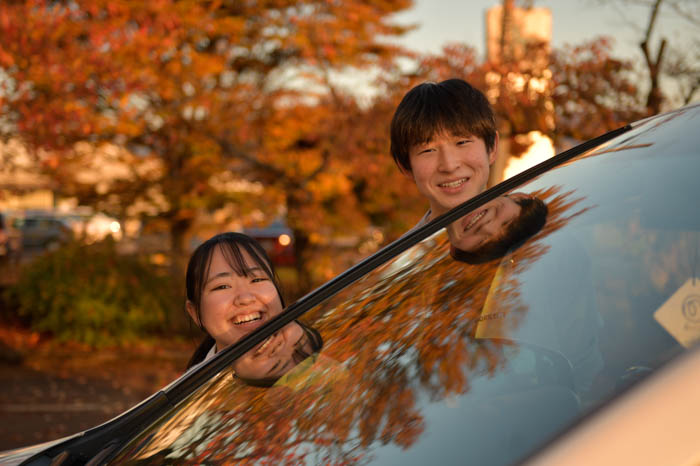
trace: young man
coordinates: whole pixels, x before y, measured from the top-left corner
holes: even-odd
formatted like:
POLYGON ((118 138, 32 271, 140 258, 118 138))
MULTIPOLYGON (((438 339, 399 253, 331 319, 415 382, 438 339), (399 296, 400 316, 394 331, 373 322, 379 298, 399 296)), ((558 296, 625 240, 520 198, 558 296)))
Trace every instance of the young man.
POLYGON ((493 111, 486 97, 479 91, 461 79, 450 79, 439 83, 424 83, 417 86, 406 94, 397 108, 391 123, 391 153, 400 170, 413 179, 421 193, 428 199, 430 208, 417 226, 424 224, 485 190, 491 165, 495 160, 498 143, 498 135, 493 111))

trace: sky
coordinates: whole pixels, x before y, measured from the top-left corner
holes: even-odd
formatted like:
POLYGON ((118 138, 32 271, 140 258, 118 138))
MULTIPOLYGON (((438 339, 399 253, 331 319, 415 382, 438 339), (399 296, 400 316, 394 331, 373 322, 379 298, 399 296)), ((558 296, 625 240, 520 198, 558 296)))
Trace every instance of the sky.
MULTIPOLYGON (((573 0, 535 0, 532 6, 550 8, 553 19, 552 46, 557 48, 567 44, 576 44, 603 34, 615 38, 613 52, 619 58, 643 59, 638 44, 648 23, 649 8, 624 5, 621 1, 573 0)), ((501 4, 500 0, 414 0, 414 7, 395 16, 395 21, 400 24, 418 24, 418 28, 400 39, 399 43, 417 51, 430 52, 439 52, 443 45, 450 42, 463 42, 475 48, 482 56, 485 52, 485 13, 488 8, 501 4)), ((693 34, 697 36, 698 28, 671 11, 662 9, 657 31, 665 33, 671 43, 693 34)))
MULTIPOLYGON (((623 0, 533 0, 533 7, 547 7, 552 12, 552 48, 557 49, 567 45, 576 45, 603 35, 613 38, 612 56, 636 62, 638 69, 645 69, 643 56, 639 44, 645 33, 649 21, 650 7, 631 6, 623 0)), ((444 45, 455 42, 464 43, 474 48, 483 60, 485 53, 486 36, 485 27, 485 13, 489 8, 502 4, 502 0, 414 0, 414 7, 395 16, 394 21, 399 24, 416 24, 417 28, 399 39, 398 43, 412 50, 425 53, 439 53, 444 45)), ((697 38, 700 33, 700 27, 680 17, 672 10, 661 7, 651 42, 651 52, 655 53, 659 45, 660 35, 666 37, 671 47, 675 44, 690 44, 688 38, 697 38)), ((548 139, 533 135, 536 139, 527 157, 521 157, 516 165, 508 166, 505 174, 506 178, 553 155, 555 150, 548 139)), ((694 13, 700 17, 700 1, 696 0, 694 13)), ((662 80, 662 87, 671 90, 662 80)), ((524 3, 516 0, 516 6, 524 3)), ((640 85, 645 87, 645 79, 640 85)))

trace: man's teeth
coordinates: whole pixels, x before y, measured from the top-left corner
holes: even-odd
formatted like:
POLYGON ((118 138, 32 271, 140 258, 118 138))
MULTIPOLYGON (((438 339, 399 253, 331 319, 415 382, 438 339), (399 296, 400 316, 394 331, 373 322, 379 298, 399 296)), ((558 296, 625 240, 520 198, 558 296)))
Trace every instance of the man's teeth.
POLYGON ((458 180, 450 182, 444 183, 439 184, 440 187, 444 187, 449 188, 456 187, 461 185, 467 181, 467 178, 463 178, 458 180))
POLYGON ((469 229, 473 226, 486 214, 486 210, 482 210, 484 211, 479 212, 468 224, 465 228, 465 231, 469 229))
POLYGON ((262 317, 261 313, 256 311, 257 312, 252 312, 247 314, 241 315, 236 316, 233 321, 233 323, 237 325, 257 320, 261 319, 262 317))

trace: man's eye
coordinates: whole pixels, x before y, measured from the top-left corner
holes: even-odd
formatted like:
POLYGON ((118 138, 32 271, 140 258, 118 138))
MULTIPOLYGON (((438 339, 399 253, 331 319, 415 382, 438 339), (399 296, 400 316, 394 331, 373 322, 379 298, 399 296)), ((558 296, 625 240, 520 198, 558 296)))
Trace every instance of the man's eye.
POLYGON ((472 141, 469 139, 462 139, 464 140, 459 140, 457 143, 457 145, 464 145, 469 143, 472 141))
POLYGON ((434 151, 434 149, 432 148, 427 148, 419 151, 418 154, 423 154, 428 153, 434 151))

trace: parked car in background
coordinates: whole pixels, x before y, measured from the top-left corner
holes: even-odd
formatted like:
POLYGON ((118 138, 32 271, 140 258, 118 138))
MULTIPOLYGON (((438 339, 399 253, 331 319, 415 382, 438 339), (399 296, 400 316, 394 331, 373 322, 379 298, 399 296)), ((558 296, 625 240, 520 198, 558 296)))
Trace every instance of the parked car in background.
POLYGON ((23 215, 15 219, 15 227, 21 231, 22 241, 23 248, 27 250, 54 250, 62 244, 72 239, 73 235, 69 226, 62 220, 51 213, 39 211, 25 211, 23 215))
POLYGON ((242 232, 256 239, 265 249, 271 260, 275 266, 293 266, 295 261, 293 237, 293 233, 290 228, 285 225, 283 221, 278 220, 266 227, 262 228, 248 228, 242 232))
POLYGON ((698 424, 700 416, 700 206, 696 196, 700 166, 699 104, 641 121, 573 148, 496 186, 394 242, 287 308, 282 314, 120 416, 100 426, 56 442, 0 454, 0 463, 51 464, 225 464, 241 462, 275 464, 363 464, 440 465, 578 464, 691 465, 699 460, 698 424), (279 330, 299 319, 319 333, 323 347, 312 355, 284 365, 286 374, 272 380, 233 373, 232 364, 242 358, 269 357, 279 330))

